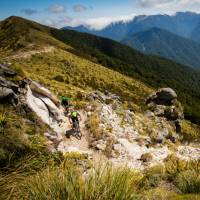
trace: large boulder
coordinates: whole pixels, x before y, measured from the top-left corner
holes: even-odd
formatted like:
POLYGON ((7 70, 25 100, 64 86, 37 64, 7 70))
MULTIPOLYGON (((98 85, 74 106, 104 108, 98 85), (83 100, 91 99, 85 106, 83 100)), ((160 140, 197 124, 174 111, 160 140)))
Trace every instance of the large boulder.
POLYGON ((181 105, 177 100, 177 95, 175 91, 173 89, 169 88, 161 88, 156 92, 152 94, 148 97, 146 102, 148 105, 151 111, 157 116, 164 117, 169 120, 174 121, 178 120, 179 119, 183 119, 184 117, 183 110, 181 105))
POLYGON ((162 88, 160 89, 156 92, 150 95, 147 100, 147 104, 148 104, 152 102, 159 105, 171 105, 175 103, 173 102, 175 102, 177 98, 177 94, 176 93, 173 89, 169 88, 162 88))
POLYGON ((59 102, 57 98, 53 95, 52 94, 50 91, 35 81, 32 81, 30 85, 29 85, 32 92, 34 92, 43 96, 47 97, 57 106, 59 106, 59 102))

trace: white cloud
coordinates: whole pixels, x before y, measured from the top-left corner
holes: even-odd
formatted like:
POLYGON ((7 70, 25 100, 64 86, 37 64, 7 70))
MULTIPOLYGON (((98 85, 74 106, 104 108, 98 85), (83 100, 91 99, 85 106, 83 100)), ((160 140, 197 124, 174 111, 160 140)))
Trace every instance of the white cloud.
POLYGON ((181 11, 191 11, 200 12, 200 0, 129 0, 132 2, 133 8, 133 14, 126 15, 122 16, 111 17, 83 18, 73 18, 66 16, 62 16, 56 19, 46 19, 45 24, 59 28, 66 26, 75 26, 82 25, 86 26, 91 29, 94 29, 99 30, 105 27, 111 23, 113 22, 124 21, 124 22, 132 20, 136 15, 141 15, 146 14, 144 15, 161 14, 167 14, 174 15, 176 12, 181 11))
POLYGON ((177 0, 137 0, 137 2, 140 6, 145 7, 152 7, 162 5, 168 4, 173 2, 177 2, 177 0))
POLYGON ((38 11, 34 9, 29 8, 23 9, 20 11, 26 15, 32 15, 37 13, 38 11))
POLYGON ((200 10, 200 0, 130 0, 131 3, 132 1, 132 5, 137 6, 137 10, 142 13, 144 9, 147 14, 152 13, 156 14, 161 13, 171 14, 178 11, 195 11, 199 12, 200 10))
POLYGON ((61 28, 66 26, 70 26, 74 27, 77 26, 82 25, 86 26, 91 29, 99 30, 105 27, 111 23, 113 22, 117 22, 121 21, 125 22, 129 21, 133 19, 135 15, 131 14, 133 15, 122 16, 116 17, 106 17, 96 18, 80 19, 72 18, 68 16, 61 16, 57 18, 53 19, 51 18, 47 18, 42 21, 42 23, 46 24, 46 25, 58 28, 61 28))
POLYGON ((88 7, 87 7, 83 5, 76 5, 74 6, 73 7, 73 11, 76 12, 83 12, 88 10, 88 7))
POLYGON ((85 23, 89 28, 98 30, 103 28, 110 24, 111 23, 122 21, 125 22, 132 20, 134 18, 135 14, 130 14, 132 15, 127 15, 115 17, 109 17, 93 18, 85 20, 85 23))
POLYGON ((41 21, 41 23, 51 27, 57 28, 61 28, 65 26, 73 23, 74 19, 68 16, 60 16, 57 18, 46 18, 41 21))
POLYGON ((66 11, 65 6, 61 5, 55 4, 53 5, 51 5, 48 7, 48 11, 51 13, 64 13, 66 11))
POLYGON ((57 24, 53 19, 45 18, 47 19, 43 19, 41 22, 41 23, 51 27, 57 27, 56 23, 57 24))

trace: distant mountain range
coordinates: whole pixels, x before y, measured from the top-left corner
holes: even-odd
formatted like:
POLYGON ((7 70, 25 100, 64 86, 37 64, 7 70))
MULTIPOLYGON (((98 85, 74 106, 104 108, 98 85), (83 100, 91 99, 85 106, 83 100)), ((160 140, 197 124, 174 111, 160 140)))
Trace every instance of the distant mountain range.
POLYGON ((116 23, 112 23, 106 27, 101 30, 93 30, 87 27, 82 25, 77 27, 65 27, 62 29, 70 29, 75 30, 80 32, 84 32, 104 37, 118 41, 127 44, 132 47, 136 48, 145 53, 152 54, 156 54, 166 58, 168 58, 180 63, 188 65, 200 69, 199 59, 200 55, 200 14, 195 13, 191 12, 179 12, 174 15, 155 15, 149 16, 143 15, 135 17, 133 20, 126 22, 120 21, 116 23))
POLYGON ((160 55, 164 57, 169 59, 174 60, 180 63, 185 64, 192 67, 200 68, 200 44, 197 43, 189 39, 184 38, 165 30, 157 28, 153 28, 146 31, 140 32, 126 38, 121 42, 131 47, 135 48, 145 53, 150 54, 160 55))

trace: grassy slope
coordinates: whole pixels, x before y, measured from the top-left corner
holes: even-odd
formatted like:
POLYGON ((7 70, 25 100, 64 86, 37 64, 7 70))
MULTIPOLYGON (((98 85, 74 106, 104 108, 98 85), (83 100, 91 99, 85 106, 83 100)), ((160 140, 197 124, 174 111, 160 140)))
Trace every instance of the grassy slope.
POLYGON ((128 47, 114 41, 94 36, 87 34, 70 31, 59 30, 40 25, 34 22, 34 23, 27 20, 15 17, 11 17, 1 23, 0 42, 3 52, 16 48, 17 49, 24 49, 24 45, 27 49, 28 44, 35 44, 34 47, 48 45, 53 45, 63 49, 68 48, 62 42, 75 48, 70 50, 72 53, 91 61, 102 64, 102 65, 118 71, 142 81, 154 87, 164 87, 168 86, 174 88, 178 93, 181 102, 184 104, 186 117, 194 122, 200 122, 200 74, 197 72, 189 68, 155 56, 146 56, 128 47), (8 40, 7 35, 9 35, 17 41, 13 42, 8 40), (19 44, 17 48, 15 44, 19 44), (19 32, 23 29, 22 33, 19 32))
POLYGON ((66 94, 70 96, 75 97, 78 92, 82 91, 86 92, 98 89, 99 90, 109 90, 121 96, 123 101, 128 101, 132 106, 137 107, 141 107, 145 104, 145 99, 153 90, 141 82, 126 76, 102 66, 94 63, 85 59, 79 57, 69 52, 62 50, 57 50, 51 53, 40 55, 35 55, 28 59, 22 60, 18 60, 14 61, 14 67, 23 69, 26 75, 27 76, 42 83, 48 87, 59 96, 66 94), (56 78, 60 76, 60 79, 56 78))

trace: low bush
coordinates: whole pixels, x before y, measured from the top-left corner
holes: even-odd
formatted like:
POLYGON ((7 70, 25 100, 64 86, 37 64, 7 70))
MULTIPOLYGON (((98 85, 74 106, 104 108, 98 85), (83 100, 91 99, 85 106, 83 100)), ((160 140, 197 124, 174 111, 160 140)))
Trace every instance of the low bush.
POLYGON ((6 114, 5 112, 1 112, 0 115, 0 132, 3 133, 4 131, 4 129, 9 120, 9 119, 6 114))
POLYGON ((140 182, 140 188, 143 189, 149 189, 157 187, 162 179, 164 179, 164 175, 165 171, 164 167, 161 165, 157 166, 156 166, 148 169, 143 172, 144 174, 144 175, 140 182))
POLYGON ((181 131, 182 133, 183 141, 187 141, 190 142, 195 140, 199 140, 200 136, 200 127, 197 125, 191 123, 191 122, 184 120, 182 123, 181 127, 182 131, 181 131))
POLYGON ((182 191, 180 192, 187 193, 200 193, 200 174, 194 170, 188 170, 186 171, 180 172, 177 176, 174 181, 174 184, 182 191))
POLYGON ((62 75, 56 75, 53 79, 59 82, 64 82, 64 79, 62 75))

